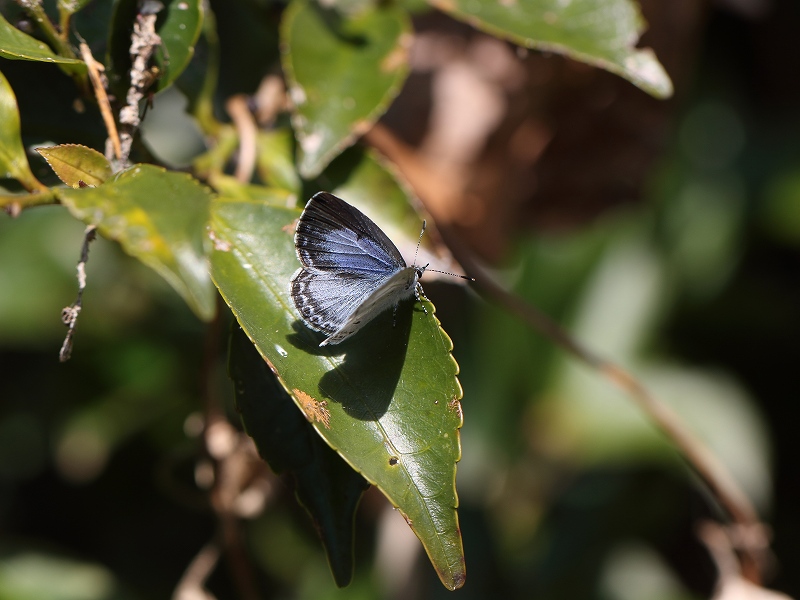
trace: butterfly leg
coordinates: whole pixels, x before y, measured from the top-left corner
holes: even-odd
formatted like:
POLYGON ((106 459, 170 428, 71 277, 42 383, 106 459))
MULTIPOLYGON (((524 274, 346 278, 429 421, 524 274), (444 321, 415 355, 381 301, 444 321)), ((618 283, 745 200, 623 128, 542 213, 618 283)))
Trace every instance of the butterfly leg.
POLYGON ((396 325, 397 317, 398 303, 395 303, 393 309, 393 327, 397 326, 396 325))
POLYGON ((416 300, 420 302, 426 317, 428 314, 427 310, 422 300, 430 301, 425 295, 423 290, 419 282, 416 286, 414 291, 416 300))

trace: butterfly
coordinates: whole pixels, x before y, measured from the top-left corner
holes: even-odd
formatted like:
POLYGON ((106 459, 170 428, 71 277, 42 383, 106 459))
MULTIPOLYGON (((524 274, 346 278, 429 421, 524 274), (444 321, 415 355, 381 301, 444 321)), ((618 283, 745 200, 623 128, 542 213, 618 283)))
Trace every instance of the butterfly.
POLYGON ((327 192, 318 192, 308 202, 298 221, 295 236, 296 252, 302 266, 292 277, 290 285, 291 297, 304 322, 312 329, 328 335, 319 346, 338 344, 350 337, 380 313, 412 295, 420 302, 424 294, 419 280, 428 266, 407 265, 395 245, 375 223, 360 211, 343 200, 327 192))

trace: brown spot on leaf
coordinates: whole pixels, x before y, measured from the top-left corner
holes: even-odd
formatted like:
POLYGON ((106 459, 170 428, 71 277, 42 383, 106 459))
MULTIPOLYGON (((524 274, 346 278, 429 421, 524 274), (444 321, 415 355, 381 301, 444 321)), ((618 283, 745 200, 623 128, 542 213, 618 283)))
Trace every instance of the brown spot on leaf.
POLYGON ((448 408, 452 411, 456 413, 460 419, 463 419, 463 415, 461 403, 459 401, 457 397, 453 397, 448 404, 448 408))
POLYGON ((321 422, 326 428, 330 429, 330 411, 326 408, 327 404, 326 400, 318 401, 308 394, 298 389, 293 389, 293 393, 298 400, 307 419, 311 422, 321 422))

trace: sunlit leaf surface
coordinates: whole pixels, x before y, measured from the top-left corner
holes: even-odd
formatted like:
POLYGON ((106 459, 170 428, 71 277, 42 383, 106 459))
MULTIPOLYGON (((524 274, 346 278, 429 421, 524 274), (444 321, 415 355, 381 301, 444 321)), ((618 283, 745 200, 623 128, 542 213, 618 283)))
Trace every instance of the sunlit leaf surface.
POLYGON ((85 66, 82 60, 58 56, 44 43, 14 27, 0 14, 0 57, 15 60, 24 60, 55 63, 72 66, 85 71, 85 66))
POLYGON ((672 83, 651 49, 636 49, 636 45, 645 25, 636 3, 630 0, 517 0, 504 2, 493 0, 429 0, 431 4, 477 28, 525 47, 562 54, 620 75, 654 96, 664 98, 672 95, 672 83))
POLYGON ((85 146, 74 144, 65 144, 46 148, 37 148, 37 150, 45 159, 62 182, 73 188, 79 187, 81 182, 89 186, 96 187, 108 179, 112 174, 112 169, 107 159, 100 152, 85 146))

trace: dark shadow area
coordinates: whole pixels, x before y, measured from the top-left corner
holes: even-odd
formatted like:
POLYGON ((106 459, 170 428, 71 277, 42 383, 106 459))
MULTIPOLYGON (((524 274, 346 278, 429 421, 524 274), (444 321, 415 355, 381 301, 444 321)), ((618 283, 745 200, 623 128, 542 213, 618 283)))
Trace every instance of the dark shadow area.
POLYGON ((287 336, 287 340, 295 347, 319 356, 338 356, 344 354, 344 362, 335 367, 323 376, 318 387, 322 396, 342 405, 348 415, 361 420, 377 420, 385 413, 398 385, 408 347, 413 311, 421 309, 414 300, 400 302, 395 316, 391 310, 384 311, 351 337, 337 345, 320 347, 319 343, 328 336, 310 330, 300 319, 292 325, 296 333, 287 336))

